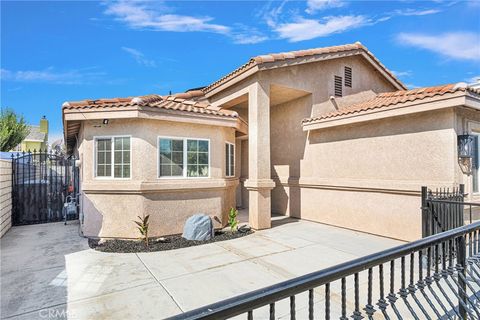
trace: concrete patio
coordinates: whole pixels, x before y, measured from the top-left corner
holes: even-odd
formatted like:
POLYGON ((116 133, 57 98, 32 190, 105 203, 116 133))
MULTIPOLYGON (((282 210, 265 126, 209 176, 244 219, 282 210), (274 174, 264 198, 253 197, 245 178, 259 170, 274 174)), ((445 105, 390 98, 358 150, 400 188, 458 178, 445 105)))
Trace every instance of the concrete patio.
POLYGON ((272 222, 273 228, 243 238, 171 251, 133 254, 115 254, 98 252, 88 248, 87 240, 78 236, 78 224, 63 225, 59 223, 14 227, 1 239, 1 319, 160 319, 314 271, 404 243, 398 241, 311 222, 276 216, 272 222))

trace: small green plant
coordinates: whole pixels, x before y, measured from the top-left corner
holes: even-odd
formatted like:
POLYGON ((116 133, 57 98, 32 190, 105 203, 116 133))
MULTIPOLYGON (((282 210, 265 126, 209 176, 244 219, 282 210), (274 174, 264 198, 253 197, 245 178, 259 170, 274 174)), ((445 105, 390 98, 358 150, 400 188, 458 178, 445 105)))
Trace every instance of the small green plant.
POLYGON ((140 221, 134 221, 134 222, 137 226, 137 228, 140 232, 142 236, 141 239, 145 244, 148 248, 149 243, 148 242, 148 232, 149 224, 148 219, 149 221, 149 215, 147 215, 143 218, 139 216, 138 217, 140 221))
POLYGON ((239 222, 237 218, 238 212, 238 210, 234 208, 231 208, 229 214, 229 218, 228 223, 232 232, 237 231, 238 229, 238 224, 239 222))

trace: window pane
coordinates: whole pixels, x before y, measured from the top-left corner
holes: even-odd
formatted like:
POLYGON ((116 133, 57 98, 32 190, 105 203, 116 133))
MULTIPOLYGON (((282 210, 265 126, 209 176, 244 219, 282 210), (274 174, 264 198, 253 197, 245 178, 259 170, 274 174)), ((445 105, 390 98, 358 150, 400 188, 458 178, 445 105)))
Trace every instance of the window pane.
POLYGON ((129 165, 125 165, 123 168, 123 177, 125 178, 129 178, 130 176, 130 167, 129 165))
POLYGON ((171 158, 163 155, 161 155, 160 158, 160 165, 171 165, 172 163, 170 159, 171 158))
POLYGON ((111 177, 111 165, 109 164, 107 165, 105 165, 105 176, 111 177))
POLYGON ((123 139, 123 150, 130 150, 130 138, 128 137, 124 138, 123 139))
POLYGON ((197 164, 197 153, 195 152, 188 152, 187 160, 187 164, 189 165, 193 164, 197 164))
POLYGON ((167 139, 161 139, 160 142, 160 149, 161 153, 170 153, 171 151, 171 140, 167 139))
POLYGON ((187 140, 187 151, 197 151, 198 147, 198 141, 196 140, 187 140))
POLYGON ((172 155, 172 162, 175 164, 184 166, 183 165, 183 152, 173 152, 172 155))
POLYGON ((130 164, 130 152, 128 151, 124 151, 123 154, 123 163, 126 164, 130 164))
POLYGON ((97 140, 97 150, 100 151, 104 150, 105 148, 105 141, 103 140, 97 140))
POLYGON ((105 154, 105 163, 107 164, 111 164, 111 151, 106 151, 105 154))
POLYGON ((97 176, 101 177, 104 176, 105 176, 105 166, 103 165, 98 165, 97 168, 97 176))
POLYGON ((173 140, 172 143, 172 150, 174 151, 178 151, 183 152, 183 140, 173 140))
POLYGON ((208 165, 208 153, 199 153, 198 156, 198 164, 203 164, 208 165))
POLYGON ((190 177, 196 177, 198 176, 198 172, 197 172, 198 170, 197 165, 188 165, 187 168, 187 176, 190 177))
POLYGON ((172 168, 172 174, 170 175, 175 176, 183 176, 183 165, 173 165, 172 168))
POLYGON ((198 151, 204 152, 208 152, 208 143, 209 143, 208 141, 200 140, 198 142, 198 151))
POLYGON ((172 166, 170 165, 161 165, 160 168, 160 176, 171 176, 171 170, 172 166))
POLYGON ((120 178, 124 177, 122 175, 122 166, 120 165, 115 165, 114 168, 114 177, 116 178, 120 178))
POLYGON ((117 150, 122 150, 123 146, 122 142, 123 140, 123 138, 114 138, 114 149, 117 150))
POLYGON ((105 153, 103 152, 99 152, 98 155, 98 159, 97 157, 98 164, 104 164, 105 162, 105 153))
POLYGON ((117 164, 121 164, 122 162, 122 152, 120 151, 115 151, 114 154, 114 163, 117 164))
POLYGON ((203 177, 208 177, 208 165, 199 165, 198 168, 198 176, 203 177))

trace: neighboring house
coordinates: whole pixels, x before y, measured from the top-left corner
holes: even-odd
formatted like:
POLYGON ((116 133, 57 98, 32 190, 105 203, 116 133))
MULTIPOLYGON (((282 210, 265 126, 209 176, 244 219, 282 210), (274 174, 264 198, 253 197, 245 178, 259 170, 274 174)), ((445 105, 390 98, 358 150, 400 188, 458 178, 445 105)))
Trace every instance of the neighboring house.
POLYGON ((233 206, 248 208, 250 225, 256 229, 270 228, 272 212, 400 239, 411 240, 421 237, 420 189, 423 184, 435 188, 466 183, 467 191, 473 200, 480 194, 477 169, 470 175, 464 174, 457 158, 457 136, 466 133, 480 134, 480 92, 461 84, 409 90, 360 43, 259 56, 206 87, 168 96, 153 95, 136 97, 65 102, 63 106, 64 133, 68 152, 79 156, 82 198, 83 230, 86 236, 138 238, 133 221, 140 215, 150 214, 150 236, 180 233, 186 219, 197 212, 216 216, 220 222, 217 226, 226 224, 228 209, 233 206))
POLYGON ((26 151, 24 152, 33 151, 37 151, 43 150, 41 151, 47 150, 48 146, 48 137, 49 125, 48 121, 44 115, 40 121, 39 126, 31 125, 28 126, 30 131, 26 138, 15 148, 15 151, 26 151))

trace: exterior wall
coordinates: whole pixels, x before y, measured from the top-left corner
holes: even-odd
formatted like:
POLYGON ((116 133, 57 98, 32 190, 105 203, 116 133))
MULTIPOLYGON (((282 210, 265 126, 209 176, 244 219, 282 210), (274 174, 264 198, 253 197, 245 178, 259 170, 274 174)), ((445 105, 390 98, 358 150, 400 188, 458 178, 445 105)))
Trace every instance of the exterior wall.
POLYGON ((410 241, 421 237, 420 189, 423 184, 432 187, 451 187, 455 184, 456 146, 455 115, 452 109, 441 111, 424 113, 408 116, 403 116, 348 126, 311 131, 306 143, 304 158, 300 160, 299 199, 289 201, 299 203, 300 213, 294 212, 302 218, 404 240, 410 241))
MULTIPOLYGON (((270 110, 271 118, 271 146, 272 179, 279 181, 298 180, 300 176, 300 161, 303 157, 308 133, 303 132, 301 123, 302 119, 336 110, 333 105, 324 103, 334 94, 334 75, 344 76, 344 66, 352 67, 353 75, 352 88, 344 87, 343 95, 348 95, 368 90, 383 92, 395 90, 394 86, 382 77, 364 58, 356 56, 313 63, 279 68, 263 71, 244 80, 210 98, 211 102, 218 101, 243 90, 248 86, 257 81, 277 86, 295 89, 292 94, 297 94, 296 89, 306 92, 302 98, 289 97, 287 93, 282 93, 282 100, 288 101, 277 105, 272 105, 270 110), (287 147, 289 151, 285 153, 287 147)), ((289 191, 277 183, 277 188, 272 190, 272 212, 290 214, 289 203, 289 191)), ((242 148, 241 159, 241 181, 248 179, 248 161, 247 148, 242 148)), ((242 183, 237 192, 242 207, 248 207, 248 191, 244 188, 242 183)), ((238 106, 231 108, 240 114, 244 120, 248 120, 248 108, 238 106)), ((278 100, 274 93, 270 97, 271 101, 278 100)), ((292 193, 298 192, 292 189, 292 193)), ((292 212, 291 215, 299 215, 292 212)))
POLYGON ((29 151, 33 152, 35 149, 38 153, 39 150, 45 150, 46 148, 46 143, 42 142, 30 141, 23 141, 21 144, 21 150, 19 151, 23 151, 27 152, 29 151))
POLYGON ((325 106, 324 102, 334 95, 334 75, 340 76, 344 79, 344 66, 352 67, 352 88, 343 86, 343 96, 345 96, 364 91, 371 90, 377 93, 397 90, 394 86, 385 79, 367 62, 362 57, 356 56, 341 58, 315 63, 293 66, 268 70, 262 74, 261 79, 272 84, 305 91, 311 94, 311 111, 308 117, 313 116, 317 116, 329 112, 335 111, 334 105, 329 105, 325 106))
POLYGON ((2 237, 10 228, 12 224, 11 218, 12 214, 12 200, 11 196, 12 190, 12 165, 11 161, 5 160, 0 160, 0 237, 2 237))
POLYGON ((83 231, 86 236, 133 238, 138 238, 139 234, 133 222, 138 216, 150 214, 150 237, 181 233, 186 219, 196 213, 204 213, 216 217, 216 227, 225 225, 229 208, 235 206, 235 188, 238 183, 238 177, 225 178, 225 142, 235 143, 235 129, 155 120, 135 119, 125 120, 111 120, 107 126, 99 125, 101 122, 85 121, 82 127, 78 155, 81 160, 81 187, 83 195, 82 204, 84 219, 83 231), (210 139, 210 178, 177 178, 173 179, 157 178, 158 156, 157 140, 159 136, 210 139), (132 148, 131 157, 131 178, 122 180, 108 179, 99 179, 94 177, 94 136, 130 135, 132 148))

